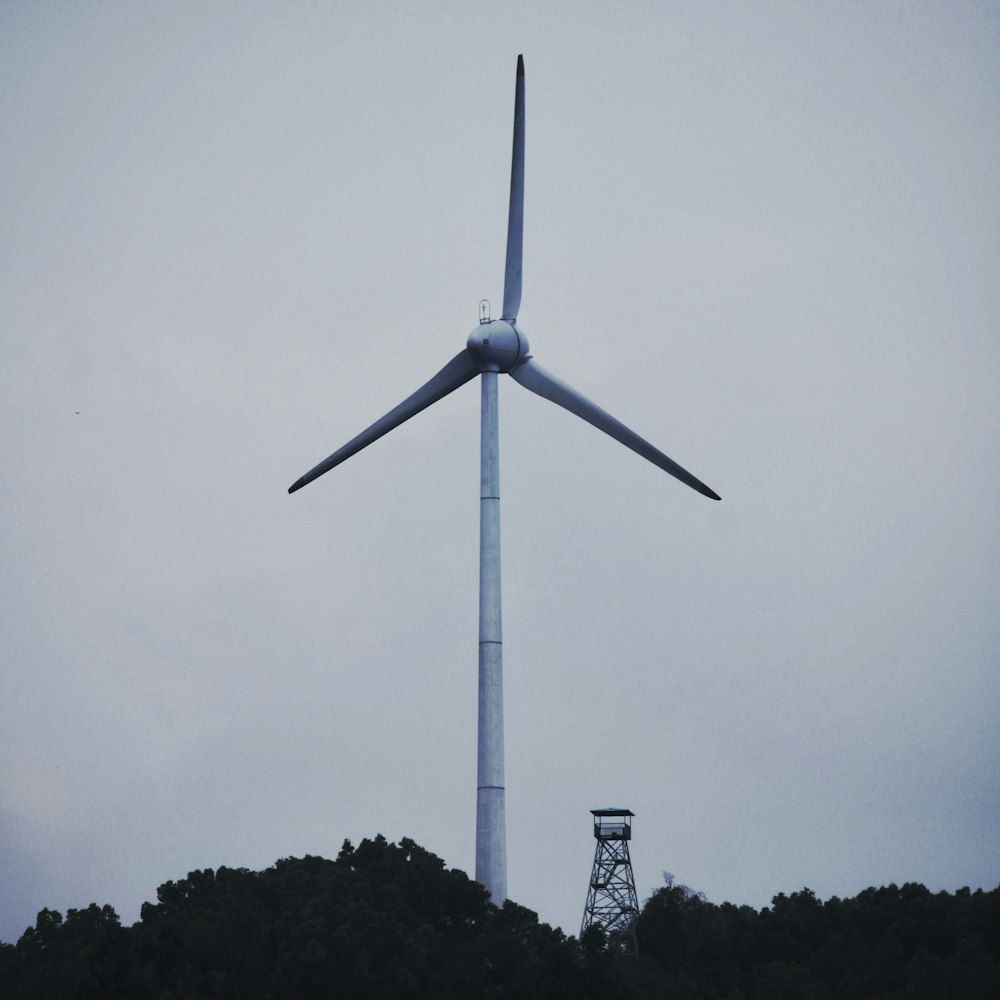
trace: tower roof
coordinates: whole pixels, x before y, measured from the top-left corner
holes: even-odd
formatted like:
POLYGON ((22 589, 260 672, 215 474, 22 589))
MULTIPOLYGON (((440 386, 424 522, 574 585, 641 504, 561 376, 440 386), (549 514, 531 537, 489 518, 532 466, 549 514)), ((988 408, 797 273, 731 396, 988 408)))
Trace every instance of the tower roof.
POLYGON ((632 817, 636 814, 627 809, 610 807, 599 809, 592 809, 591 812, 593 816, 627 816, 632 817))

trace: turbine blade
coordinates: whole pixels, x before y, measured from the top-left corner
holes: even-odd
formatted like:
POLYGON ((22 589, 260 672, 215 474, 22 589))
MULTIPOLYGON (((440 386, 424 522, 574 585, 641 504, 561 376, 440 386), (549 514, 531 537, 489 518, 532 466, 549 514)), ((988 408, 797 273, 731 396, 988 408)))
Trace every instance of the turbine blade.
POLYGON ((604 410, 550 373, 530 357, 508 373, 520 384, 531 391, 563 407, 606 433, 616 440, 684 483, 707 497, 717 500, 721 499, 714 491, 604 410))
POLYGON ((522 284, 523 201, 524 187, 524 130, 525 88, 523 56, 519 55, 517 66, 510 194, 503 307, 502 318, 512 322, 516 320, 520 305, 522 284))
POLYGON ((396 407, 304 475, 289 488, 288 492, 293 493, 344 461, 421 411, 455 390, 480 373, 479 365, 468 348, 461 352, 425 384, 396 407))

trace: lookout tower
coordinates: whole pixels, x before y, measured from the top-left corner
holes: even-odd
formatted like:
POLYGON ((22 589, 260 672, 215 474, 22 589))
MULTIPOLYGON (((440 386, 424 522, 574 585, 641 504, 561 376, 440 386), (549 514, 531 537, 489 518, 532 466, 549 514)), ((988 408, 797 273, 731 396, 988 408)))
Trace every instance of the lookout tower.
POLYGON ((596 850, 580 935, 591 925, 600 924, 608 935, 609 941, 623 953, 637 954, 635 923, 639 909, 628 845, 631 838, 631 820, 634 815, 629 809, 605 808, 591 810, 594 820, 593 830, 596 841, 596 850))

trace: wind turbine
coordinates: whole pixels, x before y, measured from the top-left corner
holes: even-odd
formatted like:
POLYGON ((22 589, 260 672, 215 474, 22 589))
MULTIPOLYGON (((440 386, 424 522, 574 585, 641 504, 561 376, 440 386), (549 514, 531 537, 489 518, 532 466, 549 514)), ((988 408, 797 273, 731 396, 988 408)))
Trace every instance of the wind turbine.
POLYGON ((507 897, 502 692, 502 664, 497 374, 506 373, 525 388, 569 410, 695 490, 717 501, 720 496, 621 422, 540 366, 530 354, 527 338, 516 322, 521 300, 524 172, 525 86, 523 57, 519 54, 517 64, 511 178, 502 318, 494 320, 482 315, 479 326, 469 335, 466 347, 414 393, 295 482, 288 491, 295 492, 467 382, 481 374, 481 457, 477 813, 475 876, 498 906, 507 897))

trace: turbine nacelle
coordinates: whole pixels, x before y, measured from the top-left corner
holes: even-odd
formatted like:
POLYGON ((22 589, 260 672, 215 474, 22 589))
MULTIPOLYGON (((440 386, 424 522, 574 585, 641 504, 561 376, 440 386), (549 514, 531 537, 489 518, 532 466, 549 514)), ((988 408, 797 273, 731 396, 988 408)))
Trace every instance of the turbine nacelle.
POLYGON ((482 322, 468 337, 467 347, 480 366, 481 371, 509 372, 529 356, 530 350, 527 339, 523 333, 517 329, 514 322, 503 319, 482 322))

